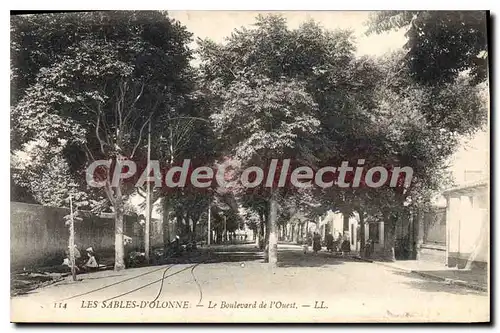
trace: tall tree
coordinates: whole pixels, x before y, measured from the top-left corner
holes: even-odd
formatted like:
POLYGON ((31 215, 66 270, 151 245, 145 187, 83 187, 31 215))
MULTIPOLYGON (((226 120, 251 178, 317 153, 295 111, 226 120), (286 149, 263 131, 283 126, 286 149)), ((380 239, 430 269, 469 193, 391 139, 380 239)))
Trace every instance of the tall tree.
MULTIPOLYGON (((206 97, 194 84, 193 93, 185 95, 181 105, 171 112, 162 114, 152 128, 153 134, 152 152, 151 159, 159 161, 163 167, 162 178, 169 168, 182 165, 183 161, 188 158, 191 162, 190 169, 192 170, 197 167, 203 167, 212 166, 219 155, 218 143, 216 139, 209 119, 210 111, 206 97)), ((161 205, 164 243, 168 244, 171 236, 169 227, 170 215, 174 210, 174 206, 178 210, 190 211, 189 206, 197 211, 193 216, 200 217, 200 212, 208 207, 208 202, 213 196, 212 190, 217 183, 213 182, 205 189, 198 188, 188 181, 185 187, 168 188, 164 186, 159 188, 154 187, 151 201, 156 202, 160 199, 161 205)), ((137 188, 138 194, 145 198, 145 188, 137 188)), ((193 70, 190 74, 195 84, 198 80, 193 70)), ((187 216, 183 212, 181 216, 187 216)))
MULTIPOLYGON (((294 30, 287 29, 285 20, 278 16, 259 16, 253 29, 242 29, 235 31, 224 45, 217 45, 209 41, 201 41, 200 48, 202 63, 201 68, 210 87, 219 98, 222 111, 214 114, 215 127, 219 129, 236 156, 243 160, 243 165, 252 165, 268 166, 271 158, 290 158, 293 162, 292 167, 306 165, 316 168, 343 158, 338 152, 349 153, 350 147, 346 138, 348 134, 352 137, 364 122, 358 111, 370 104, 372 87, 368 90, 366 84, 376 84, 376 80, 365 80, 367 76, 374 75, 369 59, 356 60, 354 56, 355 46, 350 31, 326 31, 314 22, 306 22, 294 30)), ((274 228, 275 204, 280 198, 273 200, 269 198, 269 229, 272 234, 274 228)), ((274 248, 271 236, 269 246, 270 250, 274 248)), ((286 194, 277 192, 279 198, 286 194)))
POLYGON ((190 34, 178 23, 168 18, 165 13, 144 11, 100 12, 67 14, 53 14, 43 17, 13 17, 13 41, 15 73, 33 72, 24 79, 21 74, 14 74, 15 97, 11 116, 16 130, 15 141, 23 143, 42 139, 54 146, 73 146, 73 154, 80 156, 74 169, 80 177, 85 177, 85 167, 94 160, 108 160, 109 164, 94 176, 105 183, 103 189, 113 207, 115 214, 115 270, 124 268, 123 218, 124 198, 132 191, 133 185, 124 183, 121 178, 113 185, 111 176, 116 168, 120 172, 126 161, 135 157, 143 138, 144 129, 149 122, 156 122, 162 114, 169 112, 182 102, 182 97, 192 88, 189 73, 190 52, 186 46, 190 39, 190 34))
MULTIPOLYGON (((285 76, 294 64, 288 63, 286 57, 290 56, 293 51, 290 40, 291 34, 282 18, 277 16, 257 17, 256 30, 243 29, 234 33, 229 39, 227 45, 216 45, 208 41, 201 42, 202 69, 210 89, 219 99, 219 104, 212 118, 216 131, 227 145, 228 151, 240 161, 243 168, 252 165, 266 169, 272 159, 294 158, 296 160, 307 160, 309 152, 306 147, 305 139, 315 133, 319 124, 315 116, 318 107, 306 89, 305 83, 298 77, 285 76)), ((277 236, 276 231, 277 199, 281 194, 278 189, 270 189, 265 195, 269 203, 269 262, 274 265, 277 261, 277 236)))
POLYGON ((474 78, 465 74, 459 75, 453 82, 437 83, 431 86, 407 79, 412 77, 408 68, 400 66, 403 53, 387 56, 379 65, 387 73, 387 77, 380 81, 375 96, 376 106, 371 114, 371 120, 367 125, 368 135, 378 147, 380 153, 375 154, 376 162, 386 166, 389 171, 395 166, 407 166, 413 168, 412 182, 406 185, 401 177, 396 188, 369 189, 364 191, 363 201, 367 207, 379 207, 379 212, 384 216, 386 224, 386 248, 388 257, 394 259, 395 226, 410 208, 418 209, 429 204, 433 196, 448 183, 447 167, 449 159, 459 146, 459 139, 464 135, 472 134, 485 125, 487 120, 487 101, 482 97, 486 86, 471 84, 474 78))

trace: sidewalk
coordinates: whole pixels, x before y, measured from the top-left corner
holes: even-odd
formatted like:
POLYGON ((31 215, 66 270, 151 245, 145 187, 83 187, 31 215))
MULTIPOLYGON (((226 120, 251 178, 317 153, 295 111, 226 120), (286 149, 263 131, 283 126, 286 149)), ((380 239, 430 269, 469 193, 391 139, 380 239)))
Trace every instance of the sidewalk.
POLYGON ((417 274, 423 277, 440 280, 450 284, 457 285, 481 291, 488 291, 488 273, 484 270, 475 269, 469 270, 453 268, 449 268, 440 263, 422 260, 405 260, 393 262, 380 261, 362 258, 358 256, 357 259, 382 265, 407 272, 417 274))

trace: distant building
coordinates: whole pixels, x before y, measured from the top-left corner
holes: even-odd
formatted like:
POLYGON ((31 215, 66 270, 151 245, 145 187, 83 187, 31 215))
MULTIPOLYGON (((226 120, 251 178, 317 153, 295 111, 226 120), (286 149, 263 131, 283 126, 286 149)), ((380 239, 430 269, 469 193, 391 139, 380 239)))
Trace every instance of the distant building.
POLYGON ((488 262, 489 252, 489 210, 488 185, 487 181, 479 181, 472 183, 463 185, 446 190, 443 195, 447 198, 446 219, 446 262, 447 266, 452 267, 464 268, 467 264, 480 267, 486 267, 488 262))
MULTIPOLYGON (((354 213, 349 219, 349 223, 348 230, 344 233, 343 229, 344 227, 344 221, 342 213, 338 212, 329 211, 324 218, 320 220, 319 227, 319 232, 324 240, 326 234, 331 233, 336 239, 340 233, 340 235, 346 235, 349 239, 352 251, 359 251, 360 244, 359 233, 359 217, 357 213, 354 213)), ((368 224, 365 224, 366 231, 369 227, 368 224)), ((364 233, 367 240, 368 238, 368 233, 364 233)))

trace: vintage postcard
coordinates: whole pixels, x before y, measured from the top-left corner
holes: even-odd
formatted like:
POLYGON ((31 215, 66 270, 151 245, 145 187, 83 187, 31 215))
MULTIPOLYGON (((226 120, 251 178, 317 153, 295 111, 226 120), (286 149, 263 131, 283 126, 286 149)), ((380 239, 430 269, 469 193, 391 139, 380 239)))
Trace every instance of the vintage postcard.
POLYGON ((97 11, 11 15, 11 168, 10 237, 11 321, 16 323, 49 322, 94 323, 281 323, 490 322, 489 84, 488 11, 421 11, 271 11, 97 11))

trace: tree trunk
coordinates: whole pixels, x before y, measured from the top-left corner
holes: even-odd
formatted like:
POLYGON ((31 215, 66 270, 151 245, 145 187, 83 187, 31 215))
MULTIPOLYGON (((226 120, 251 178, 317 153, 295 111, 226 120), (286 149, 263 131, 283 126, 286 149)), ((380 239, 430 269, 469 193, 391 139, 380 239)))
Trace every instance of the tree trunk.
POLYGON ((259 234, 260 228, 258 225, 255 229, 254 234, 255 245, 258 249, 260 246, 260 238, 259 234))
POLYGON ((269 206, 269 228, 268 235, 269 233, 268 248, 269 253, 268 256, 268 260, 269 264, 273 266, 277 266, 277 262, 278 260, 277 255, 278 251, 277 226, 277 204, 275 194, 272 193, 269 206))
POLYGON ((269 219, 270 221, 269 214, 269 205, 267 202, 266 206, 266 210, 264 213, 265 222, 264 227, 264 235, 263 233, 264 239, 265 241, 264 246, 267 247, 269 238, 269 219))
POLYGON ((146 207, 147 213, 145 226, 144 231, 144 247, 146 263, 150 264, 151 246, 151 223, 152 219, 151 218, 152 214, 153 206, 150 201, 151 199, 151 193, 150 190, 146 198, 147 202, 146 207))
POLYGON ((163 238, 163 242, 164 246, 168 246, 171 240, 169 220, 170 206, 169 201, 167 197, 163 197, 162 200, 163 214, 162 218, 163 238))
POLYGON ((182 213, 178 212, 176 214, 176 220, 175 233, 180 236, 182 233, 183 218, 182 213))
POLYGON ((397 213, 389 214, 389 219, 386 219, 387 222, 385 223, 384 230, 385 235, 384 236, 384 258, 391 261, 396 261, 395 256, 395 251, 394 246, 395 248, 396 234, 396 225, 398 217, 397 213))
POLYGON ((184 217, 184 223, 185 221, 184 228, 184 232, 188 237, 190 234, 191 229, 190 226, 190 220, 189 213, 186 213, 184 217))
POLYGON ((76 270, 75 249, 75 240, 74 219, 72 199, 71 193, 69 197, 70 205, 70 216, 69 235, 69 255, 71 267, 71 273, 73 281, 77 281, 76 274, 76 270))
POLYGON ((264 235, 265 245, 269 244, 268 243, 269 237, 269 229, 270 231, 269 223, 271 222, 268 220, 270 219, 266 220, 266 224, 264 226, 264 235))
POLYGON ((349 230, 349 214, 348 214, 345 212, 343 212, 343 234, 345 235, 349 230))
POLYGON ((198 223, 198 219, 192 219, 193 226, 192 227, 192 238, 191 238, 193 242, 196 242, 196 227, 198 223))
POLYGON ((270 225, 269 227, 270 221, 269 214, 266 214, 266 223, 264 226, 264 240, 263 244, 264 258, 264 262, 268 263, 269 261, 269 235, 270 225))
POLYGON ((119 271, 125 268, 125 258, 124 235, 124 208, 122 196, 121 191, 121 180, 116 189, 115 208, 114 206, 115 212, 115 261, 114 270, 119 271))
POLYGON ((419 226, 418 225, 411 211, 408 211, 405 215, 405 216, 409 221, 409 238, 408 251, 409 251, 407 259, 414 260, 416 259, 416 239, 415 226, 419 226))
POLYGON ((424 215, 423 211, 419 210, 417 210, 417 214, 416 237, 417 241, 416 242, 416 246, 415 251, 416 255, 415 259, 418 260, 420 259, 421 247, 424 241, 424 215))
POLYGON ((265 227, 266 221, 264 215, 261 216, 263 216, 261 221, 259 231, 260 229, 259 235, 258 233, 259 243, 259 249, 262 250, 264 249, 265 243, 260 240, 264 239, 265 241, 265 227))
POLYGON ((365 242, 365 225, 364 212, 361 210, 358 211, 359 216, 360 234, 360 252, 361 256, 364 256, 365 252, 364 250, 366 245, 365 242))

